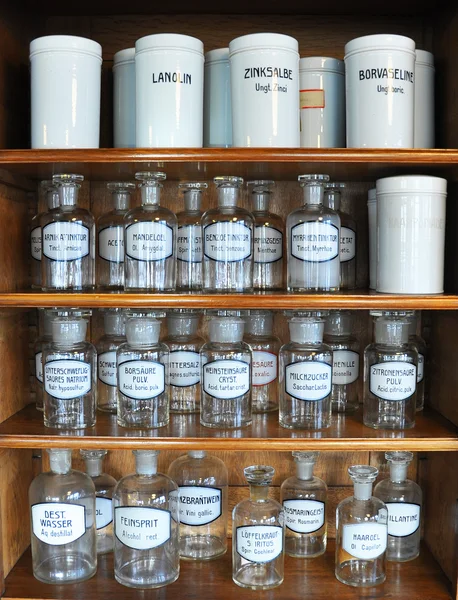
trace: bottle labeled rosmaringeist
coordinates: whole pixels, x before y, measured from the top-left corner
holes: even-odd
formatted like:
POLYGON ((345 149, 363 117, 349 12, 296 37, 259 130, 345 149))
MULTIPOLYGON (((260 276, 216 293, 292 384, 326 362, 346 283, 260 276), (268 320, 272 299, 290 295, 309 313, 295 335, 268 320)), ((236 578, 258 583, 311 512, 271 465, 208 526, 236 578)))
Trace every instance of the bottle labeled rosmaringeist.
MULTIPOLYGON (((39 213, 31 219, 30 234, 30 249, 32 260, 32 288, 42 289, 42 268, 41 264, 42 258, 42 218, 46 213, 39 213)), ((55 210, 59 205, 59 198, 57 188, 49 181, 43 181, 42 183, 46 196, 48 212, 55 210)))
POLYGON ((43 397, 44 393, 43 384, 43 364, 42 360, 43 356, 43 348, 52 341, 52 314, 44 309, 38 309, 38 330, 39 336, 36 341, 34 347, 34 357, 35 371, 34 386, 36 406, 38 410, 43 411, 43 397))
POLYGON ((409 342, 415 346, 418 352, 417 379, 417 392, 416 411, 418 412, 423 410, 425 405, 426 385, 425 379, 426 365, 427 348, 425 340, 421 336, 417 334, 417 328, 418 312, 414 311, 412 315, 408 317, 409 321, 409 342))
POLYGON ((117 409, 118 396, 117 377, 117 363, 116 354, 118 347, 126 342, 125 329, 125 319, 120 309, 105 310, 104 317, 104 334, 96 344, 97 354, 97 408, 102 411, 112 413, 116 413, 117 409))

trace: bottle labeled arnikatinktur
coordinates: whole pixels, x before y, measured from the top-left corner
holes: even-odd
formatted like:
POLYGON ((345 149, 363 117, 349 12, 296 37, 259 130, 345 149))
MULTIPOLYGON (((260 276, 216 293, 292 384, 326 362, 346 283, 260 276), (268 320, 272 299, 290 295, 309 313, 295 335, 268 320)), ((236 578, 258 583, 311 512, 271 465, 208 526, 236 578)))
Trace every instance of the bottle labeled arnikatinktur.
POLYGON ((219 557, 227 551, 227 517, 228 471, 223 461, 200 450, 191 450, 185 455, 180 457, 173 461, 168 470, 168 476, 178 485, 180 506, 180 555, 181 559, 198 560, 209 560, 219 557))
POLYGON ((385 457, 389 464, 390 476, 376 484, 374 491, 374 495, 385 503, 388 509, 388 542, 386 554, 387 561, 403 562, 415 559, 420 553, 421 520, 422 502, 422 490, 418 484, 407 478, 407 472, 408 466, 413 459, 413 453, 404 451, 385 452, 385 457))
POLYGON ((266 590, 279 586, 284 580, 284 541, 285 537, 284 520, 284 514, 281 504, 274 500, 268 498, 268 493, 275 471, 271 466, 257 465, 244 468, 244 475, 250 487, 250 498, 242 501, 233 509, 232 518, 233 543, 232 548, 232 573, 233 581, 241 587, 257 590, 266 590))
POLYGON ((43 411, 43 397, 44 393, 43 384, 43 364, 42 360, 43 356, 43 348, 52 341, 52 314, 44 309, 38 309, 38 330, 39 336, 36 341, 34 347, 34 357, 35 371, 34 386, 36 406, 38 410, 43 411))
POLYGON ((97 554, 104 554, 113 551, 113 511, 112 500, 113 492, 117 482, 111 475, 103 472, 103 460, 107 453, 107 450, 79 450, 85 462, 87 474, 91 477, 95 487, 96 499, 96 526, 97 554))
POLYGON ((83 175, 67 174, 53 175, 53 184, 57 187, 59 198, 59 207, 44 214, 41 219, 42 231, 42 288, 46 291, 60 290, 65 291, 77 291, 93 289, 95 284, 95 219, 89 211, 78 206, 78 192, 84 179, 83 175))
POLYGON ((370 587, 383 583, 386 577, 385 570, 385 553, 387 545, 387 533, 388 511, 385 503, 372 495, 372 486, 378 474, 378 470, 374 466, 356 465, 348 469, 349 474, 354 483, 354 495, 342 501, 338 506, 336 512, 336 557, 335 576, 341 583, 356 587, 370 587))
POLYGON ((179 510, 178 487, 171 478, 157 471, 158 450, 134 450, 136 473, 124 477, 118 482, 113 495, 114 519, 114 568, 116 580, 124 586, 144 589, 161 587, 174 582, 179 577, 179 510))
POLYGON ((313 469, 319 454, 318 452, 292 452, 296 465, 296 474, 284 481, 281 487, 281 495, 280 499, 285 515, 285 525, 286 529, 285 550, 287 554, 294 557, 309 558, 320 556, 325 552, 327 543, 327 517, 326 513, 327 497, 327 486, 324 481, 313 475, 313 469))
MULTIPOLYGON (((41 264, 42 258, 42 218, 47 213, 39 213, 31 219, 30 234, 30 249, 32 260, 32 288, 38 289, 42 289, 42 268, 41 264)), ((50 212, 56 209, 59 205, 59 198, 57 188, 49 181, 42 181, 42 187, 45 191, 48 210, 50 212)))
POLYGON ((203 290, 216 293, 251 292, 253 288, 253 247, 254 219, 252 214, 243 208, 238 206, 239 191, 244 182, 242 178, 231 176, 214 177, 214 182, 217 187, 218 203, 217 208, 207 210, 202 217, 203 239, 203 290))
POLYGON ((136 174, 135 178, 140 181, 139 187, 141 191, 141 206, 131 210, 126 214, 124 219, 125 227, 125 289, 129 291, 138 291, 161 292, 174 291, 176 286, 176 246, 177 220, 175 214, 168 209, 160 205, 160 197, 162 182, 167 178, 164 173, 141 172, 136 174))
POLYGON ((98 341, 96 345, 97 353, 97 408, 103 412, 116 413, 117 409, 118 396, 117 377, 117 363, 116 354, 118 347, 126 342, 125 329, 125 319, 120 309, 111 309, 104 312, 104 334, 98 341))
POLYGON ((417 388, 416 411, 418 412, 423 410, 425 405, 426 385, 425 377, 426 363, 427 348, 425 340, 419 335, 417 335, 417 326, 418 312, 414 311, 412 315, 408 317, 409 321, 409 342, 415 346, 418 352, 417 379, 417 388))
POLYGON ((94 484, 89 476, 81 472, 71 469, 71 449, 48 449, 50 464, 50 471, 39 474, 32 482, 29 489, 29 499, 31 526, 31 544, 33 573, 35 578, 45 583, 60 584, 73 583, 89 579, 96 573, 97 563, 95 513, 96 513, 94 484))

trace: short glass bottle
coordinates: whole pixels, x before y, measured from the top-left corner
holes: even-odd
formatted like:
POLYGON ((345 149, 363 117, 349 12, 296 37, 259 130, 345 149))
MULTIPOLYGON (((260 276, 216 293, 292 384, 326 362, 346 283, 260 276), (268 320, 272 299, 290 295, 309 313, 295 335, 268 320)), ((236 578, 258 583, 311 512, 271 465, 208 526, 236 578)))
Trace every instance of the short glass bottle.
POLYGON ((245 317, 244 340, 250 347, 252 352, 251 393, 253 413, 263 413, 278 410, 278 355, 281 344, 280 339, 272 333, 273 325, 273 315, 271 311, 252 310, 249 315, 245 317))
POLYGON ((172 211, 160 205, 160 195, 166 175, 164 173, 138 172, 134 177, 141 182, 139 186, 141 193, 141 206, 135 208, 126 213, 124 220, 125 226, 125 290, 130 291, 138 291, 161 292, 174 291, 176 287, 176 244, 177 220, 175 215, 172 211))
POLYGON ((98 251, 97 256, 97 283, 98 287, 109 290, 124 290, 124 218, 129 209, 131 193, 135 190, 135 184, 127 182, 108 182, 107 189, 111 192, 113 209, 99 218, 97 224, 98 251))
POLYGON ((269 211, 269 207, 274 181, 266 180, 256 180, 247 182, 247 186, 252 186, 253 215, 255 223, 254 232, 253 273, 253 290, 282 290, 284 285, 283 269, 284 241, 284 224, 281 217, 269 211))
POLYGON ((169 350, 165 344, 159 342, 160 326, 160 321, 147 317, 127 319, 126 334, 127 342, 118 347, 117 353, 118 385, 118 398, 117 421, 120 426, 128 428, 146 429, 157 428, 167 425, 169 421, 169 396, 168 373, 169 350))
POLYGON ((95 283, 95 219, 89 211, 78 206, 78 193, 84 179, 82 175, 69 174, 53 175, 53 184, 57 187, 59 198, 59 207, 44 214, 41 219, 42 229, 42 288, 46 291, 60 290, 65 291, 93 290, 95 283))
POLYGON ((301 175, 297 178, 304 191, 303 206, 295 210, 288 215, 286 223, 287 237, 287 290, 294 292, 305 292, 338 291, 340 284, 340 218, 337 212, 323 205, 324 197, 324 186, 329 180, 329 175, 301 175))
POLYGON ((126 342, 125 327, 125 319, 123 314, 120 309, 111 309, 104 312, 104 334, 98 341, 96 345, 98 369, 97 370, 97 408, 102 411, 115 414, 117 410, 118 395, 117 378, 117 362, 116 353, 118 348, 126 342))
POLYGON ((232 571, 233 581, 241 587, 257 590, 266 590, 279 586, 284 580, 284 514, 281 504, 274 500, 268 498, 269 488, 276 470, 269 466, 257 465, 244 468, 244 475, 250 487, 250 498, 242 501, 233 508, 232 519, 233 542, 232 551, 232 571), (264 536, 268 536, 269 543, 264 546, 262 540, 264 536))
POLYGON ((207 210, 202 217, 203 239, 203 289, 207 292, 221 293, 244 292, 251 292, 253 288, 253 247, 254 219, 251 213, 238 206, 239 191, 244 182, 242 178, 231 176, 214 177, 214 182, 217 187, 218 201, 218 207, 207 210))
POLYGON ((180 502, 180 555, 181 559, 198 560, 211 560, 224 554, 227 549, 227 513, 228 491, 228 471, 223 461, 200 450, 192 450, 172 462, 168 470, 168 476, 178 485, 180 502))
POLYGON ((411 316, 408 317, 409 323, 409 342, 416 347, 418 354, 417 377, 417 389, 416 412, 423 411, 425 404, 426 385, 425 376, 427 349, 426 342, 421 336, 417 335, 417 312, 413 312, 411 316))
POLYGON ((203 345, 200 352, 202 369, 201 384, 201 424, 207 427, 227 429, 238 428, 250 425, 252 421, 251 382, 251 371, 252 355, 250 347, 243 340, 244 323, 243 319, 235 317, 214 317, 209 324, 209 342, 203 345))
POLYGON ((342 501, 338 506, 336 512, 336 557, 335 576, 341 583, 356 587, 370 587, 383 583, 386 577, 385 570, 385 554, 387 543, 387 531, 388 511, 386 505, 379 499, 372 495, 372 486, 378 474, 378 470, 374 467, 362 465, 355 465, 348 469, 349 474, 354 483, 354 495, 342 501))
POLYGON ((285 525, 286 529, 285 550, 289 556, 304 558, 311 558, 319 556, 325 552, 327 544, 327 486, 324 481, 313 475, 313 469, 319 454, 318 452, 292 452, 296 465, 296 475, 285 480, 281 486, 280 499, 285 515, 285 525))
POLYGON ((51 471, 40 473, 32 482, 29 489, 29 500, 31 524, 31 543, 33 574, 37 580, 50 584, 63 584, 84 581, 96 574, 97 566, 95 511, 95 487, 90 477, 84 473, 71 469, 71 449, 48 449, 51 471))
POLYGON ((399 451, 385 452, 385 457, 389 464, 390 477, 381 481, 375 486, 374 495, 385 503, 388 509, 388 541, 386 555, 387 561, 403 562, 415 559, 420 553, 421 520, 422 500, 422 491, 419 485, 411 480, 407 479, 407 469, 414 456, 411 452, 399 451))
MULTIPOLYGON (((31 219, 30 234, 30 248, 32 260, 32 288, 38 289, 42 289, 42 268, 41 264, 42 260, 42 227, 41 223, 42 217, 47 213, 39 213, 31 219)), ((57 188, 49 181, 43 181, 42 186, 45 190, 48 213, 59 207, 59 198, 57 188)))
POLYGON ((290 342, 281 347, 279 355, 279 422, 282 427, 293 429, 311 429, 315 430, 329 427, 331 423, 332 358, 332 350, 328 345, 323 344, 324 318, 324 313, 314 312, 308 316, 294 317, 289 320, 290 342))
POLYGON ((368 345, 364 353, 364 387, 363 420, 365 425, 375 428, 401 430, 411 428, 415 425, 416 401, 416 389, 418 354, 417 350, 409 341, 409 322, 405 313, 393 311, 387 311, 375 317, 375 343, 368 345))
POLYGON ((113 511, 112 500, 113 492, 117 482, 111 475, 103 472, 103 460, 107 453, 107 450, 86 450, 82 449, 80 452, 85 462, 87 474, 91 477, 95 487, 96 501, 96 528, 97 554, 104 554, 113 551, 113 511))
POLYGON ((43 398, 44 394, 43 377, 43 350, 52 340, 52 322, 53 314, 44 309, 38 309, 38 330, 39 336, 34 345, 34 357, 35 371, 34 386, 36 406, 37 410, 43 411, 43 398))
POLYGON ((326 317, 324 332, 324 341, 333 350, 332 397, 332 411, 336 413, 354 413, 359 407, 358 389, 359 369, 359 342, 352 334, 352 314, 348 311, 333 311, 326 317))
POLYGON ((92 344, 86 341, 87 322, 82 318, 58 318, 52 321, 52 342, 43 349, 44 407, 44 426, 61 429, 81 429, 94 426, 96 421, 96 376, 97 370, 96 349, 92 344))
POLYGON ((178 184, 178 188, 183 191, 184 205, 184 211, 177 213, 177 221, 178 225, 177 236, 177 290, 186 291, 202 290, 202 253, 203 247, 201 218, 202 216, 201 206, 202 200, 202 192, 208 188, 208 184, 204 182, 186 182, 178 184))
POLYGON ((113 495, 114 519, 114 565, 115 577, 118 582, 128 587, 144 589, 161 587, 174 582, 179 577, 179 517, 178 488, 174 481, 164 474, 157 472, 157 459, 159 450, 134 450, 136 473, 124 477, 118 482, 113 495))

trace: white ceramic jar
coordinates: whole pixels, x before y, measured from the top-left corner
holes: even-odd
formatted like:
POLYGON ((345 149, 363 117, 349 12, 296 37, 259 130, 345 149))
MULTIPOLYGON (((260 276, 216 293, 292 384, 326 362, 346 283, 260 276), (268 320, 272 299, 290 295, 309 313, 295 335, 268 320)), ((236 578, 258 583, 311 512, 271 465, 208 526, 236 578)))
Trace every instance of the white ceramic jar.
POLYGON ((434 81, 435 77, 434 58, 432 53, 422 50, 416 50, 415 73, 415 106, 414 129, 414 148, 435 148, 435 98, 434 81))
POLYGON ((194 37, 178 34, 156 34, 140 38, 135 44, 136 87, 136 147, 164 148, 181 147, 203 147, 203 86, 204 64, 203 43, 194 37))
POLYGON ((229 48, 221 48, 210 51, 205 54, 204 79, 204 147, 232 147, 232 117, 231 96, 230 75, 229 48))
POLYGON ((373 188, 368 191, 368 199, 367 203, 368 211, 368 224, 369 246, 369 288, 375 290, 377 286, 377 206, 376 188, 373 188))
POLYGON ((31 89, 31 143, 33 149, 52 148, 99 148, 102 47, 96 41, 80 37, 61 35, 39 37, 30 43, 31 89))
POLYGON ((347 137, 347 147, 400 148, 412 148, 414 140, 414 96, 415 42, 411 39, 403 36, 387 34, 380 34, 361 37, 348 42, 345 47, 347 137))
POLYGON ((114 144, 114 148, 133 148, 136 144, 135 89, 136 84, 135 75, 135 48, 128 48, 115 53, 113 60, 113 122, 114 144))
POLYGON ((444 270, 444 247, 446 212, 447 180, 438 177, 413 175, 390 177, 377 180, 377 291, 387 293, 414 294, 437 294, 443 292, 444 270))
POLYGON ((300 140, 299 111, 298 99, 299 95, 299 64, 298 43, 296 39, 286 35, 270 33, 256 33, 235 38, 229 45, 231 78, 233 137, 233 147, 299 147, 300 140))
POLYGON ((345 69, 344 62, 335 58, 323 57, 309 57, 300 59, 299 65, 300 81, 300 109, 301 127, 300 142, 302 148, 322 148, 345 147, 346 143, 345 134, 345 69))

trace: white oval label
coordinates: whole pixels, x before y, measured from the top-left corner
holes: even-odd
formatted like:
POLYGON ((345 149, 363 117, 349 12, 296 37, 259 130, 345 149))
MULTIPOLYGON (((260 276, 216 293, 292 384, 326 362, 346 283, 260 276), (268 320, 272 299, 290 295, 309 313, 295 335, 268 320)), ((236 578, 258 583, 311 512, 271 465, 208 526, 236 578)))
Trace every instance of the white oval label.
POLYGON ((111 386, 116 387, 117 383, 117 374, 116 351, 115 350, 102 353, 98 355, 98 377, 101 382, 107 385, 111 386))
POLYGON ((285 514, 285 524, 287 528, 297 533, 305 533, 309 534, 317 531, 323 527, 325 520, 325 502, 305 499, 291 499, 283 501, 283 505, 285 514))
POLYGON ((100 496, 96 496, 96 529, 100 530, 108 526, 113 520, 113 512, 112 499, 100 496))
POLYGON ((417 378, 417 383, 419 383, 423 380, 424 376, 424 367, 425 359, 424 355, 423 355, 419 353, 418 356, 417 378))
POLYGON ((279 526, 263 525, 254 525, 250 526, 242 526, 237 528, 236 533, 236 551, 244 559, 254 563, 263 563, 271 561, 278 557, 283 552, 283 528, 279 526))
POLYGON ((211 487, 193 486, 182 486, 179 488, 180 512, 180 524, 191 526, 197 526, 208 525, 220 517, 222 513, 222 493, 221 489, 211 487))
POLYGON ((405 400, 412 396, 416 390, 416 384, 417 372, 415 364, 398 361, 389 361, 387 362, 374 364, 370 366, 369 377, 370 390, 372 394, 384 400, 393 401, 400 401, 405 400))
POLYGON ((346 385, 355 382, 359 376, 359 354, 356 352, 348 350, 333 350, 333 362, 332 383, 338 385, 346 385))
POLYGON ((297 224, 292 228, 290 234, 291 237, 290 242, 291 253, 293 257, 306 262, 324 262, 332 260, 339 256, 339 228, 329 223, 311 221, 297 224))
POLYGON ((234 399, 242 396, 250 390, 250 364, 239 360, 217 360, 205 364, 203 368, 203 388, 206 393, 214 398, 223 399, 234 399))
POLYGON ((165 368, 163 364, 152 361, 141 361, 134 360, 124 362, 118 365, 118 387, 120 392, 129 398, 136 400, 147 400, 157 397, 165 391, 165 368))
POLYGON ((207 225, 204 229, 204 255, 209 259, 220 262, 235 262, 243 260, 251 256, 252 250, 252 236, 251 229, 242 223, 228 221, 224 221, 207 225))
POLYGON ((374 559, 381 555, 385 552, 387 544, 387 526, 380 523, 364 523, 360 524, 349 524, 343 526, 342 542, 342 546, 344 550, 355 558, 364 559, 374 559))
POLYGON ((178 228, 177 237, 177 259, 185 262, 194 263, 200 263, 202 260, 202 228, 198 225, 186 225, 178 228))
POLYGON ((30 238, 31 255, 34 260, 41 261, 42 259, 42 234, 41 227, 36 227, 31 231, 30 238))
POLYGON ((278 362, 277 355, 264 351, 254 350, 252 353, 252 386, 262 386, 267 385, 273 382, 277 379, 278 369, 278 362))
POLYGON ((44 364, 44 388, 47 393, 52 396, 59 399, 72 399, 80 397, 90 392, 92 385, 92 373, 91 364, 82 361, 61 359, 63 360, 53 360, 44 364))
POLYGON ((309 401, 317 401, 322 400, 328 396, 331 392, 332 378, 332 366, 326 363, 315 361, 304 361, 287 365, 285 369, 285 389, 288 394, 298 400, 309 401))
POLYGON ((388 535, 396 537, 406 537, 411 535, 419 529, 420 525, 420 505, 411 503, 395 502, 388 502, 386 503, 388 510, 388 535))
POLYGON ((42 356, 42 352, 39 352, 35 354, 35 371, 36 379, 41 383, 43 383, 43 373, 42 356))
POLYGON ((282 232, 275 228, 267 226, 256 226, 254 234, 254 250, 253 255, 255 263, 271 263, 282 259, 283 255, 283 236, 282 232))
POLYGON ((149 550, 157 547, 163 544, 169 540, 171 536, 171 514, 169 511, 150 507, 141 507, 121 506, 114 509, 115 520, 114 525, 115 535, 120 542, 130 548, 138 550, 149 550))
POLYGON ((349 228, 343 226, 341 227, 340 242, 340 262, 347 262, 355 258, 356 254, 356 232, 349 228))
POLYGON ((42 251, 43 255, 51 260, 67 262, 80 259, 89 255, 90 241, 90 232, 88 228, 77 222, 54 222, 45 226, 42 231, 42 251))
POLYGON ((99 256, 106 261, 117 263, 124 263, 124 226, 109 226, 99 231, 98 240, 98 246, 99 256))
POLYGON ((32 526, 33 534, 42 542, 46 544, 59 546, 71 543, 79 539, 85 534, 86 528, 86 510, 84 506, 70 503, 41 503, 31 506, 32 526))
POLYGON ((183 351, 174 351, 169 353, 169 383, 174 386, 181 387, 186 387, 195 385, 200 382, 200 371, 201 367, 200 354, 195 352, 183 351))
POLYGON ((127 226, 125 233, 125 251, 126 255, 133 259, 150 262, 167 259, 173 255, 173 247, 174 243, 173 234, 173 229, 164 223, 156 222, 139 222, 127 226))

